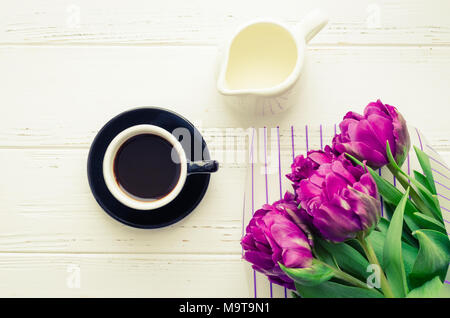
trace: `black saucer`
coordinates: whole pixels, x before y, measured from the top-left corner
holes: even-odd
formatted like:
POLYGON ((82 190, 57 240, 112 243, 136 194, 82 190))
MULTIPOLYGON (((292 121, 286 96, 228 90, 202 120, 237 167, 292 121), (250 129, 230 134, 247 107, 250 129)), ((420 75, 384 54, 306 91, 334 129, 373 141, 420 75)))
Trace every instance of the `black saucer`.
POLYGON ((192 212, 202 199, 208 187, 210 178, 210 174, 201 174, 191 175, 187 177, 185 185, 178 196, 166 206, 148 211, 137 210, 125 206, 112 196, 105 183, 102 172, 103 158, 108 145, 117 134, 129 127, 140 124, 152 124, 163 128, 172 133, 174 129, 181 127, 188 129, 191 135, 191 150, 183 145, 186 153, 191 156, 190 160, 194 160, 194 150, 194 142, 202 143, 203 157, 204 161, 210 159, 206 143, 196 128, 188 121, 176 113, 160 108, 150 107, 152 108, 139 108, 124 112, 111 119, 98 133, 93 142, 88 156, 87 171, 90 188, 95 198, 99 204, 110 216, 127 225, 139 228, 158 228, 170 225, 180 220, 192 212))

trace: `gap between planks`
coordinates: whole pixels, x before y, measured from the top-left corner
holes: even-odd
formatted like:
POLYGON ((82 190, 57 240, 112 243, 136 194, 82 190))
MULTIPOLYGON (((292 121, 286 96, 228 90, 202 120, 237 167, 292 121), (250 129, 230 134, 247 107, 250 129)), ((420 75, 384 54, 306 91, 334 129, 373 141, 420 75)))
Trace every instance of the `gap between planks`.
MULTIPOLYGON (((33 47, 39 48, 41 47, 45 48, 72 47, 76 48, 79 47, 90 47, 94 48, 111 47, 125 48, 127 47, 134 48, 143 47, 150 48, 169 47, 192 48, 203 48, 201 47, 209 48, 220 47, 221 44, 200 42, 196 43, 172 42, 155 42, 143 43, 115 42, 80 42, 60 43, 38 42, 23 43, 5 42, 0 42, 0 47, 22 48, 33 47)), ((406 48, 441 48, 439 47, 446 48, 450 47, 450 43, 358 43, 340 42, 335 44, 327 43, 311 43, 306 46, 309 48, 327 48, 352 47, 359 47, 363 48, 380 47, 393 48, 397 47, 406 48)))
POLYGON ((164 260, 173 260, 177 261, 193 260, 197 259, 215 261, 225 260, 230 261, 232 260, 237 261, 242 261, 242 251, 230 253, 204 253, 200 252, 196 253, 185 253, 181 252, 173 253, 167 253, 135 252, 131 253, 123 252, 113 252, 115 253, 107 252, 68 252, 42 251, 38 252, 26 251, 9 251, 7 252, 0 252, 0 260, 2 257, 17 256, 42 255, 63 257, 65 256, 72 257, 76 256, 81 257, 91 257, 96 256, 104 258, 105 257, 112 257, 121 255, 131 257, 141 258, 145 256, 147 260, 153 260, 157 261, 164 260))

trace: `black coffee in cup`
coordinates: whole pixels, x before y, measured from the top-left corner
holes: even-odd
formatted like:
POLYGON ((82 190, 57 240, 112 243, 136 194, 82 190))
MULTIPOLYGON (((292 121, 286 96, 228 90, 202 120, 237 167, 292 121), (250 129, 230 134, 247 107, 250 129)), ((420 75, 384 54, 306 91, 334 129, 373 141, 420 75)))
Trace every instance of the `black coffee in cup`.
POLYGON ((114 175, 117 183, 122 190, 135 199, 145 201, 154 201, 162 198, 171 192, 178 183, 181 171, 181 166, 179 158, 176 151, 172 151, 174 147, 167 140, 157 135, 144 133, 132 137, 123 143, 117 152, 114 161, 114 175))

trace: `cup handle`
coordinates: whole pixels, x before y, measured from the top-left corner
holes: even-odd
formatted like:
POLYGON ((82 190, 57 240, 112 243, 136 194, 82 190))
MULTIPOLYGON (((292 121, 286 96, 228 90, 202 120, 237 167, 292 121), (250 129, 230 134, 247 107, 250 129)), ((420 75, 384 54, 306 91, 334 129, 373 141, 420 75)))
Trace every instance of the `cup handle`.
POLYGON ((300 22, 299 27, 305 39, 305 42, 308 43, 317 33, 323 29, 328 22, 328 18, 320 9, 316 9, 312 11, 300 22))
POLYGON ((187 165, 187 173, 188 175, 193 174, 199 174, 212 173, 218 171, 219 166, 219 162, 215 160, 204 160, 202 161, 198 161, 188 162, 187 165))

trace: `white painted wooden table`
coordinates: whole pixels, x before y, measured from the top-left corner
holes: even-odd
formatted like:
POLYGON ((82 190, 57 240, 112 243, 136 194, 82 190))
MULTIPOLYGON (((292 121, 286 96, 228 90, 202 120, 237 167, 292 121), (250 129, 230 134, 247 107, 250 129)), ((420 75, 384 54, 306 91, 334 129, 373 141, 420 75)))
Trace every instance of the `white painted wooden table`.
POLYGON ((203 128, 207 141, 213 144, 215 131, 231 127, 270 126, 300 123, 336 123, 349 108, 359 111, 369 102, 379 97, 385 102, 398 106, 409 122, 419 128, 448 162, 450 158, 450 0, 410 0, 370 1, 362 0, 284 1, 238 0, 157 1, 137 0, 120 1, 64 0, 1 0, 0 8, 0 296, 251 296, 242 267, 240 241, 241 234, 242 196, 246 169, 245 165, 227 164, 214 176, 204 200, 195 212, 179 223, 160 230, 141 230, 127 227, 115 221, 103 212, 90 193, 86 175, 86 158, 91 141, 104 123, 118 113, 137 106, 152 105, 166 107, 183 115, 203 128), (245 119, 227 109, 215 88, 217 46, 225 35, 241 23, 256 17, 272 17, 293 25, 317 5, 330 15, 330 23, 312 42, 307 52, 306 63, 300 86, 301 92, 297 107, 275 117, 245 119), (79 271, 80 287, 73 278, 79 271))

